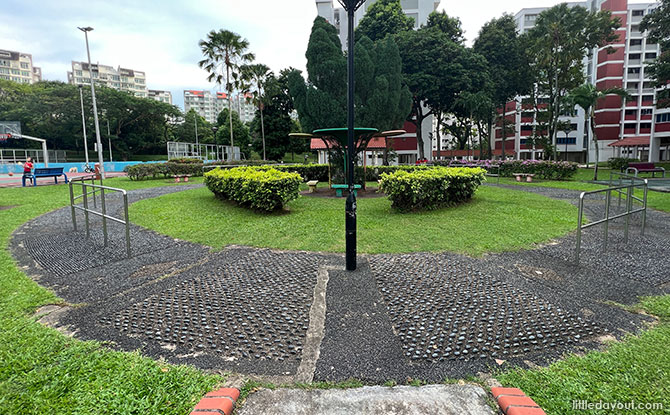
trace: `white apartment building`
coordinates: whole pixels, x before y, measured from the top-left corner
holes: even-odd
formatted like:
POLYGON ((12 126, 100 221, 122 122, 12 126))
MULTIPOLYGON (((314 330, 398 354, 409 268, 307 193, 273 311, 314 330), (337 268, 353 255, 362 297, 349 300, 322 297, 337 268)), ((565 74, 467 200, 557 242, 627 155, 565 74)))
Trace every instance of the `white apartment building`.
MULTIPOLYGON (((100 85, 119 90, 129 92, 138 97, 148 97, 146 82, 146 76, 144 72, 120 67, 116 68, 111 66, 98 64, 91 64, 93 78, 96 85, 100 85)), ((80 62, 72 61, 72 71, 67 71, 68 81, 70 84, 81 85, 90 85, 90 77, 89 64, 86 62, 80 62)))
MULTIPOLYGON (((315 0, 318 14, 336 27, 343 49, 346 49, 348 32, 347 13, 336 0, 315 0)), ((419 158, 419 150, 415 127, 407 121, 404 127, 408 134, 396 137, 392 140, 395 150, 398 155, 398 162, 412 164, 419 158)), ((427 23, 428 17, 440 5, 440 0, 401 0, 402 9, 407 16, 414 18, 415 29, 427 23)), ((423 147, 425 156, 432 159, 431 135, 433 130, 433 116, 425 118, 422 124, 423 147)), ((356 27, 369 8, 377 0, 366 0, 362 6, 355 12, 354 23, 356 27)), ((374 152, 369 152, 365 155, 370 165, 375 164, 377 156, 374 152)), ((314 150, 322 151, 322 149, 312 146, 314 150)))
MULTIPOLYGON (((226 92, 217 92, 214 94, 209 91, 197 90, 184 90, 184 111, 185 113, 193 109, 201 116, 211 123, 216 123, 218 115, 224 108, 227 109, 229 105, 226 92)), ((252 102, 250 94, 238 94, 233 96, 231 104, 233 111, 238 113, 242 122, 250 122, 254 118, 256 108, 252 102)))
MULTIPOLYGON (((627 156, 653 161, 670 160, 670 109, 655 109, 656 91, 652 81, 645 73, 647 63, 660 55, 659 45, 647 41, 646 33, 640 32, 639 25, 644 16, 657 7, 658 3, 635 3, 624 0, 590 0, 582 2, 567 3, 571 6, 581 6, 591 10, 608 10, 621 20, 621 26, 617 31, 620 38, 608 46, 593 50, 584 60, 587 81, 602 89, 614 87, 625 88, 632 96, 624 104, 615 94, 602 100, 596 109, 596 124, 600 161, 605 161, 610 157, 627 156), (614 52, 609 54, 607 48, 612 48, 614 52)), ((515 135, 506 139, 505 148, 508 153, 514 152, 516 158, 530 159, 539 157, 542 150, 529 148, 525 138, 531 135, 536 122, 532 104, 524 97, 520 97, 508 104, 505 110, 506 118, 517 127, 515 135)), ((595 161, 595 149, 590 132, 589 121, 578 107, 574 117, 561 117, 573 126, 567 135, 559 130, 556 140, 560 158, 580 162, 595 161)), ((534 26, 537 15, 548 8, 526 8, 515 15, 520 33, 526 32, 534 26)), ((496 128, 496 149, 502 148, 501 128, 496 128)))
POLYGON ((149 98, 172 105, 172 95, 170 91, 158 90, 148 90, 148 98, 149 98))
POLYGON ((20 83, 31 84, 41 81, 42 77, 41 68, 33 66, 33 60, 31 54, 19 52, 0 49, 0 79, 4 79, 20 83))

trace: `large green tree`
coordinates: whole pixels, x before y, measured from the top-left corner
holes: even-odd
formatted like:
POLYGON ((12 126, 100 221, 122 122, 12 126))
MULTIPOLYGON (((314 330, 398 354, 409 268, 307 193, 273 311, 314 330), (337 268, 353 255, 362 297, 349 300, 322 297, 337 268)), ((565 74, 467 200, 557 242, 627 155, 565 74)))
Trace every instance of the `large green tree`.
MULTIPOLYGON (((660 55, 651 64, 646 67, 645 71, 656 83, 656 87, 665 87, 670 81, 670 0, 661 0, 659 6, 651 13, 645 16, 640 26, 641 31, 648 31, 647 42, 655 42, 659 44, 661 49, 660 55)), ((670 90, 664 88, 657 93, 657 107, 664 108, 670 106, 670 90)))
POLYGON ((565 3, 553 7, 539 14, 535 25, 525 36, 526 49, 530 64, 540 95, 548 98, 547 110, 548 114, 548 134, 554 147, 554 160, 557 156, 555 146, 558 120, 561 114, 562 102, 570 90, 585 82, 583 62, 587 52, 596 47, 602 47, 617 40, 618 36, 615 31, 620 25, 619 18, 613 18, 610 11, 590 11, 580 6, 570 7, 565 3))
MULTIPOLYGON (((505 108, 507 103, 517 96, 528 92, 533 82, 524 50, 524 46, 519 36, 516 23, 513 16, 506 14, 499 18, 491 20, 483 26, 473 46, 474 50, 485 58, 488 63, 488 71, 492 84, 490 99, 493 104, 501 109, 505 108)), ((507 121, 506 117, 501 117, 502 129, 502 153, 504 157, 506 135, 508 130, 506 126, 507 121)), ((494 111, 488 111, 489 117, 486 125, 490 131, 495 115, 494 111)), ((491 144, 493 140, 489 140, 489 157, 491 154, 491 144)))
MULTIPOLYGON (((306 55, 308 78, 306 83, 299 71, 292 71, 287 74, 290 93, 300 118, 301 125, 304 131, 346 125, 347 79, 346 60, 334 27, 320 17, 315 20, 306 55)), ((408 89, 403 85, 402 68, 399 51, 394 39, 390 37, 374 42, 363 35, 356 43, 354 52, 356 65, 355 94, 355 121, 357 126, 373 127, 383 130, 401 128, 410 108, 411 96, 408 89)), ((361 142, 358 150, 362 151, 366 146, 366 142, 361 142)), ((332 150, 344 154, 338 146, 332 150)))
POLYGON ((433 115, 441 118, 441 114, 451 111, 457 98, 462 91, 474 91, 487 89, 488 77, 486 71, 486 61, 471 50, 453 41, 451 33, 442 31, 439 25, 423 27, 419 30, 400 33, 396 37, 402 60, 404 81, 412 94, 412 106, 408 121, 412 122, 416 127, 420 159, 425 157, 422 125, 425 119, 433 115))
POLYGON ((206 40, 200 40, 199 45, 204 56, 204 59, 198 62, 199 66, 204 69, 209 73, 207 79, 211 82, 213 81, 220 85, 223 84, 225 74, 225 87, 227 94, 229 105, 229 119, 230 145, 234 146, 234 130, 232 114, 232 94, 234 90, 240 86, 239 82, 240 78, 240 66, 245 63, 250 63, 256 58, 252 53, 246 52, 249 47, 249 42, 236 33, 226 30, 213 31, 213 30, 208 33, 206 40))
POLYGON ((360 21, 355 34, 356 39, 366 36, 373 41, 384 39, 388 35, 393 35, 405 31, 414 29, 415 23, 414 19, 406 15, 403 11, 400 0, 377 0, 368 8, 365 15, 360 21))

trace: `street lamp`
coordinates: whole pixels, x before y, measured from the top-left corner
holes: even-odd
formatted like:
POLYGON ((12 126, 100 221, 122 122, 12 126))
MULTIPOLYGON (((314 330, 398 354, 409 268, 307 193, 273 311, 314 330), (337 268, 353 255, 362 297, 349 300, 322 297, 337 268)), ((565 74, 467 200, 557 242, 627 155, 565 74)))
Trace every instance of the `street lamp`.
POLYGON ((347 42, 348 74, 347 117, 347 127, 348 131, 347 138, 348 163, 347 170, 348 175, 347 179, 349 188, 349 194, 346 201, 345 210, 345 224, 346 234, 345 238, 346 248, 346 269, 352 271, 356 269, 356 196, 354 190, 354 161, 355 153, 354 130, 354 13, 366 0, 337 0, 347 12, 348 22, 348 38, 347 42))
POLYGON ((83 87, 80 83, 78 86, 80 94, 81 111, 82 117, 83 132, 83 136, 85 156, 85 171, 90 168, 89 164, 89 160, 87 142, 86 130, 85 117, 83 101, 83 87))
POLYGON ((92 70, 88 38, 88 32, 94 29, 91 27, 78 27, 85 35, 87 55, 88 59, 90 81, 92 98, 93 109, 98 155, 99 160, 100 176, 103 180, 105 178, 103 154, 102 149, 98 116, 93 76, 93 68, 92 70))

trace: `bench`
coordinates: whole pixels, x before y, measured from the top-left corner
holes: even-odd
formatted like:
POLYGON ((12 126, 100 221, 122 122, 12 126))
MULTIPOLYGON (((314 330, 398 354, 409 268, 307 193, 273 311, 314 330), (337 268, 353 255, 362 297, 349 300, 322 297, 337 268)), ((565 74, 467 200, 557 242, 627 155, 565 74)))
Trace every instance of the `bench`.
POLYGON ((311 180, 306 183, 309 187, 309 193, 313 193, 316 192, 317 187, 318 183, 318 180, 311 180))
MULTIPOLYGON (((343 197, 343 190, 345 190, 349 188, 349 186, 345 184, 333 184, 331 187, 336 190, 336 196, 339 197, 343 197)), ((354 185, 354 195, 357 196, 357 189, 361 189, 361 185, 354 185)))
POLYGON ((177 175, 172 175, 172 176, 175 180, 176 183, 180 182, 181 179, 183 179, 185 183, 189 181, 189 177, 193 176, 189 174, 179 174, 177 175))
POLYGON ((662 177, 665 177, 665 169, 661 167, 656 167, 654 163, 650 162, 632 162, 628 164, 628 168, 626 169, 626 173, 634 173, 635 177, 640 173, 646 172, 647 173, 652 172, 652 178, 655 177, 655 173, 658 172, 662 173, 662 177))
POLYGON ((52 168, 35 168, 32 174, 24 174, 22 181, 22 186, 25 187, 26 185, 26 179, 30 179, 34 187, 37 185, 37 178, 44 177, 53 177, 56 184, 58 183, 58 177, 63 176, 66 184, 68 181, 67 175, 63 171, 63 167, 56 167, 52 168))
POLYGON ((522 173, 512 173, 513 176, 515 176, 517 182, 521 182, 521 178, 524 177, 526 178, 526 182, 532 182, 532 178, 534 177, 534 174, 522 173))

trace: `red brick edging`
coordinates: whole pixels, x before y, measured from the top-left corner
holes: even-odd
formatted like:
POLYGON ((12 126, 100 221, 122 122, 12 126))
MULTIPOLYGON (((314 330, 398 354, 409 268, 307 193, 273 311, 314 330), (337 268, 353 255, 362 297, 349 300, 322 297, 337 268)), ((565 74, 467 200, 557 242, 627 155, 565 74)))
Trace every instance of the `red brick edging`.
POLYGON ((222 388, 215 391, 210 392, 204 396, 189 415, 231 415, 233 411, 236 402, 241 392, 235 388, 222 388))
POLYGON ((494 397, 504 414, 509 415, 546 415, 546 413, 530 398, 526 396, 522 390, 515 388, 493 387, 491 391, 494 397))

